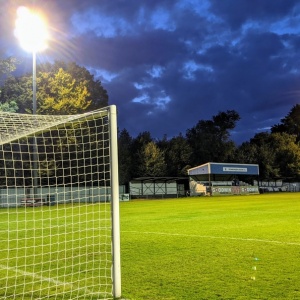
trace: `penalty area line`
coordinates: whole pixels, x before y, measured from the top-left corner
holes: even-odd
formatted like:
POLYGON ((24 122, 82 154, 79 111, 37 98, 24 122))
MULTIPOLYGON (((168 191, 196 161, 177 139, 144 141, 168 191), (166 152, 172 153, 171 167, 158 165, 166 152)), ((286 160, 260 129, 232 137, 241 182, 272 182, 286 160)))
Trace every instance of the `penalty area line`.
POLYGON ((292 242, 285 242, 273 240, 269 240, 252 238, 245 238, 229 237, 215 236, 186 234, 169 233, 159 232, 149 232, 131 231, 120 231, 122 232, 133 233, 146 234, 161 235, 170 236, 189 237, 201 238, 214 239, 234 240, 243 241, 248 241, 264 243, 269 243, 285 245, 291 245, 300 246, 300 243, 292 242))

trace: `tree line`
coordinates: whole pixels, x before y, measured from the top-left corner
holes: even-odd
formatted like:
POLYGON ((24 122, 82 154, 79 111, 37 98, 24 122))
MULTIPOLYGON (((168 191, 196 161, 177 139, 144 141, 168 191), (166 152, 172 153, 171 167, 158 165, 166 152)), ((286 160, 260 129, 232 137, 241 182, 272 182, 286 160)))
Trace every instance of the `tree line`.
MULTIPOLYGON (((196 125, 182 133, 169 139, 165 136, 160 139, 153 138, 150 132, 142 132, 133 138, 126 129, 120 129, 118 135, 120 184, 125 184, 135 177, 157 176, 172 177, 181 177, 187 175, 187 169, 208 162, 217 162, 259 164, 261 179, 271 179, 280 178, 292 180, 300 180, 300 105, 298 104, 291 108, 290 112, 278 124, 274 124, 269 132, 257 133, 254 137, 238 146, 231 139, 230 133, 236 126, 241 116, 234 110, 219 112, 208 120, 199 120, 196 125)), ((66 63, 59 61, 52 64, 48 63, 37 65, 37 114, 74 114, 94 110, 108 105, 108 95, 100 81, 95 79, 86 68, 78 66, 75 62, 66 63)), ((11 58, 0 59, 0 110, 5 111, 24 113, 32 113, 32 74, 30 73, 19 76, 12 75, 18 63, 17 59, 11 58)))
POLYGON ((194 127, 187 129, 185 135, 181 134, 170 139, 164 138, 156 140, 152 138, 150 132, 143 132, 133 139, 125 128, 119 132, 119 159, 120 181, 124 184, 134 177, 145 176, 187 176, 187 169, 209 162, 259 164, 260 172, 260 178, 266 180, 280 179, 291 180, 300 180, 300 104, 293 106, 287 116, 271 128, 270 132, 256 133, 254 137, 238 146, 230 139, 230 131, 234 129, 240 118, 239 114, 233 110, 218 113, 209 120, 200 120, 194 127))

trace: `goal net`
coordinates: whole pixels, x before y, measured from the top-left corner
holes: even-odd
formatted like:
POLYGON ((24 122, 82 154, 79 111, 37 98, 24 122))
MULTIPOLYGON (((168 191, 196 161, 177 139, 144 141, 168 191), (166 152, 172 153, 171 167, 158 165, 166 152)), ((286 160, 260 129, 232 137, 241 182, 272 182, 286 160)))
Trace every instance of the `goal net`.
POLYGON ((0 299, 111 299, 120 296, 120 251, 119 228, 119 199, 117 145, 116 107, 112 106, 83 114, 63 116, 34 115, 0 112, 0 238, 1 242, 0 253, 0 299))

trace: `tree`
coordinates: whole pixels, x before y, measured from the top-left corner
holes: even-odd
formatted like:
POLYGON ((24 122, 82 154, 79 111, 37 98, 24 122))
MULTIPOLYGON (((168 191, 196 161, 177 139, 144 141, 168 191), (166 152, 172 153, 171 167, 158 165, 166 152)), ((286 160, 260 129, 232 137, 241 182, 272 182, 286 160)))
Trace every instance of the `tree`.
MULTIPOLYGON (((18 62, 16 58, 12 57, 9 57, 5 59, 0 59, 0 80, 2 80, 2 78, 10 78, 10 74, 16 69, 16 65, 18 62)), ((17 102, 12 99, 8 100, 10 101, 4 102, 0 101, 0 111, 12 112, 16 112, 18 109, 17 102)), ((2 92, 0 89, 0 100, 2 92)))
POLYGON ((292 107, 291 111, 289 112, 287 116, 282 119, 281 118, 281 123, 272 126, 271 131, 273 133, 284 133, 284 132, 289 134, 296 135, 298 143, 300 140, 300 104, 296 104, 296 105, 292 107))
POLYGON ((16 58, 12 57, 7 57, 9 58, 1 59, 0 60, 0 79, 2 79, 2 77, 10 75, 16 68, 16 64, 19 63, 16 58))
POLYGON ((134 176, 133 171, 133 163, 132 150, 132 146, 133 140, 129 133, 126 129, 124 129, 119 133, 118 142, 118 152, 119 178, 120 184, 125 184, 129 182, 132 178, 134 176))
POLYGON ((0 111, 9 112, 16 112, 18 109, 18 107, 15 101, 11 100, 13 101, 6 102, 2 104, 1 102, 0 105, 0 111))
POLYGON ((159 147, 165 154, 165 161, 167 166, 166 171, 167 176, 187 176, 187 170, 191 167, 190 163, 190 159, 192 152, 192 150, 187 141, 180 133, 178 136, 174 137, 170 140, 168 140, 165 138, 157 143, 159 147))
MULTIPOLYGON (((78 113, 103 107, 108 105, 108 97, 106 91, 101 85, 100 81, 95 81, 93 76, 84 68, 80 67, 73 63, 67 64, 60 62, 53 64, 44 64, 37 67, 37 112, 45 114, 71 114, 78 113)), ((25 74, 24 76, 7 78, 2 88, 1 99, 1 103, 5 103, 14 100, 17 104, 21 113, 32 113, 32 74, 25 74)))
POLYGON ((18 107, 18 112, 23 113, 27 111, 32 111, 32 77, 27 76, 17 77, 10 76, 6 79, 4 84, 1 88, 1 96, 0 94, 2 104, 8 103, 14 100, 18 107))
POLYGON ((39 77, 40 87, 40 91, 37 96, 37 100, 39 104, 37 111, 37 113, 44 114, 72 114, 81 113, 87 110, 91 104, 91 100, 88 100, 89 96, 90 96, 86 87, 87 83, 84 81, 76 84, 76 81, 71 75, 62 69, 59 69, 57 73, 49 77, 49 73, 40 73, 39 77))
POLYGON ((219 131, 219 132, 222 136, 220 137, 224 140, 228 140, 230 136, 229 131, 230 130, 234 129, 236 125, 236 122, 240 120, 240 117, 238 113, 234 110, 228 110, 225 112, 220 112, 215 116, 212 117, 215 127, 217 127, 219 131))
POLYGON ((153 141, 150 142, 146 144, 145 144, 140 153, 140 159, 141 163, 139 167, 139 175, 142 176, 155 176, 153 177, 161 176, 165 176, 166 168, 166 166, 164 158, 164 154, 153 141))
POLYGON ((255 157, 253 163, 259 164, 260 178, 265 179, 272 179, 280 177, 280 171, 278 167, 275 163, 275 158, 274 143, 271 143, 271 134, 267 132, 257 133, 250 141, 250 144, 252 144, 255 150, 255 157))
POLYGON ((252 164, 256 164, 257 162, 257 148, 254 144, 247 141, 248 142, 244 142, 236 149, 235 154, 235 162, 237 163, 252 164))
POLYGON ((238 162, 243 163, 252 163, 259 164, 260 174, 261 179, 291 178, 300 178, 300 148, 295 135, 290 135, 286 133, 273 133, 263 132, 258 134, 257 134, 248 142, 244 143, 236 150, 238 162))
POLYGON ((275 165, 277 165, 280 171, 280 176, 284 178, 289 178, 300 179, 300 148, 297 139, 296 135, 292 135, 285 133, 272 133, 271 136, 271 142, 274 146, 275 156, 275 165))
POLYGON ((76 82, 86 81, 86 84, 90 97, 88 100, 92 102, 91 103, 90 109, 93 110, 99 108, 104 107, 108 105, 108 96, 107 92, 103 87, 100 80, 95 80, 94 75, 91 74, 86 68, 78 66, 78 65, 73 62, 67 64, 66 72, 67 71, 78 81, 76 82))
POLYGON ((141 132, 137 137, 132 140, 131 154, 132 160, 132 174, 134 177, 139 176, 140 168, 141 162, 142 164, 141 158, 141 154, 142 150, 145 145, 153 140, 149 131, 144 131, 146 132, 141 132))
POLYGON ((193 151, 191 162, 193 166, 211 161, 220 161, 224 162, 231 161, 233 158, 235 147, 234 142, 230 140, 230 130, 234 129, 236 123, 240 118, 239 114, 233 110, 228 110, 225 112, 221 112, 215 116, 212 117, 212 120, 201 120, 192 128, 187 130, 186 136, 189 144, 193 151))
POLYGON ((100 80, 96 80, 92 74, 85 68, 78 65, 74 62, 68 62, 68 63, 61 61, 57 61, 53 64, 42 64, 38 66, 38 70, 42 72, 51 73, 56 73, 60 70, 58 69, 62 69, 71 75, 73 79, 75 79, 76 83, 85 82, 85 84, 89 94, 87 101, 91 101, 91 106, 90 104, 89 110, 93 110, 99 108, 104 107, 108 105, 108 98, 107 91, 103 87, 100 80))

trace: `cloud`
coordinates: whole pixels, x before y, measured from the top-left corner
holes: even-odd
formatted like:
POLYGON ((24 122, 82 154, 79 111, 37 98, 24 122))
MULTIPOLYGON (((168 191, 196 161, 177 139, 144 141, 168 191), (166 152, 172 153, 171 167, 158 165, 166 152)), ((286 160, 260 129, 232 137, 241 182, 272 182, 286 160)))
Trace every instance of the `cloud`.
POLYGON ((218 16, 224 20, 232 29, 236 30, 240 28, 244 23, 250 20, 255 20, 271 22, 283 18, 289 14, 292 14, 295 9, 299 4, 297 0, 274 1, 264 0, 260 0, 259 2, 255 2, 247 0, 238 0, 240 1, 232 0, 221 1, 217 0, 211 0, 211 11, 218 16))
POLYGON ((40 59, 51 61, 57 59, 73 61, 89 69, 107 90, 111 104, 118 104, 119 128, 125 128, 134 136, 143 131, 150 131, 154 138, 161 138, 165 134, 169 137, 185 132, 201 119, 210 119, 219 112, 234 109, 240 114, 241 118, 231 137, 238 143, 251 138, 254 134, 279 122, 299 100, 299 62, 300 39, 299 32, 300 6, 296 0, 275 1, 263 0, 258 1, 240 0, 151 0, 132 1, 116 0, 69 0, 33 1, 9 0, 4 4, 5 15, 1 9, 0 27, 1 33, 0 46, 8 53, 23 55, 12 35, 14 10, 19 5, 34 4, 48 16, 52 37, 48 51, 40 55, 40 59))

